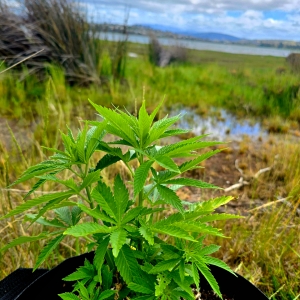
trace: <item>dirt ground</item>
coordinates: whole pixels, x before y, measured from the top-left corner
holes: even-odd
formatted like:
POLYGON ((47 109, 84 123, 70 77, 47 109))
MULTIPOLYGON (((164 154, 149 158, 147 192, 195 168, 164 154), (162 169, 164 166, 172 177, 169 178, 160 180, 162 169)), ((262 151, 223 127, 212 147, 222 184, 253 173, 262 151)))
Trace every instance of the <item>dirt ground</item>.
MULTIPOLYGON (((220 209, 222 212, 237 213, 244 215, 248 215, 250 210, 256 208, 269 202, 283 198, 287 196, 288 192, 285 181, 286 177, 281 154, 282 145, 278 138, 269 136, 265 139, 257 138, 252 140, 248 137, 244 137, 242 141, 229 143, 226 149, 205 161, 202 165, 204 168, 192 170, 187 173, 188 177, 197 179, 214 184, 223 189, 217 190, 199 189, 191 187, 186 187, 177 191, 178 196, 184 200, 194 202, 206 200, 221 195, 230 195, 235 197, 235 200, 231 201, 224 207, 220 209), (238 184, 242 182, 245 184, 238 184)), ((218 148, 224 148, 223 145, 218 148)))

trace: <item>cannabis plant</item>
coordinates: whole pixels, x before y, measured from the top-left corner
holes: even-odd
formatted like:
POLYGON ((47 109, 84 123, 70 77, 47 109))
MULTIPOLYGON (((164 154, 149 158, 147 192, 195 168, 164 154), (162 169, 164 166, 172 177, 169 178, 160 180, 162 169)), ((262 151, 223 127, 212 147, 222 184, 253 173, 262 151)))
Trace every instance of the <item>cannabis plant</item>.
POLYGON ((47 182, 54 182, 56 187, 60 186, 59 190, 26 201, 0 219, 9 218, 38 206, 37 214, 26 214, 27 220, 49 226, 49 230, 35 236, 18 238, 4 247, 2 251, 17 245, 42 239, 50 239, 37 258, 34 269, 38 268, 67 236, 85 239, 88 252, 94 250, 94 261, 87 261, 75 272, 63 279, 67 281, 74 281, 73 293, 59 294, 62 299, 169 299, 193 299, 200 288, 199 274, 202 273, 217 295, 222 298, 218 284, 210 271, 210 265, 216 265, 234 274, 224 262, 210 255, 220 248, 215 244, 207 245, 205 238, 210 235, 223 237, 219 229, 213 226, 213 221, 230 219, 238 216, 226 214, 218 214, 213 211, 233 198, 224 196, 209 200, 192 203, 181 201, 175 190, 185 186, 209 189, 217 189, 214 185, 199 180, 183 177, 184 173, 199 167, 200 163, 219 152, 221 150, 197 151, 221 143, 214 141, 203 141, 204 135, 198 136, 161 146, 160 140, 182 134, 187 133, 187 130, 171 128, 182 116, 165 117, 160 120, 155 120, 162 101, 151 114, 147 112, 144 101, 136 116, 118 109, 113 110, 91 103, 101 117, 100 121, 85 121, 83 127, 75 137, 69 128, 67 134, 61 133, 64 150, 45 148, 55 153, 49 159, 27 169, 19 179, 12 184, 17 184, 33 178, 37 180, 25 198, 47 182), (103 171, 115 163, 128 170, 127 178, 117 175, 113 184, 108 184, 103 171), (110 142, 104 142, 104 135, 111 135, 110 142), (66 171, 69 179, 61 179, 66 171), (93 165, 96 156, 99 160, 93 165), (182 163, 176 163, 178 157, 182 163))

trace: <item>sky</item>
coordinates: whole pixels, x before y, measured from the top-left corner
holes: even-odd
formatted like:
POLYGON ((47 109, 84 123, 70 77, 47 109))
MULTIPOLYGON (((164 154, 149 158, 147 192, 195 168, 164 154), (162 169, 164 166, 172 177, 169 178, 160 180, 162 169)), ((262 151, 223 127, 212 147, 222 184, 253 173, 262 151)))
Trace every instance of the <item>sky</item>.
POLYGON ((215 32, 232 35, 240 38, 253 39, 289 40, 300 41, 300 0, 76 0, 81 2, 90 16, 96 21, 101 22, 107 22, 117 24, 123 24, 128 14, 128 24, 131 25, 137 24, 142 25, 162 25, 186 31, 203 32, 215 32))

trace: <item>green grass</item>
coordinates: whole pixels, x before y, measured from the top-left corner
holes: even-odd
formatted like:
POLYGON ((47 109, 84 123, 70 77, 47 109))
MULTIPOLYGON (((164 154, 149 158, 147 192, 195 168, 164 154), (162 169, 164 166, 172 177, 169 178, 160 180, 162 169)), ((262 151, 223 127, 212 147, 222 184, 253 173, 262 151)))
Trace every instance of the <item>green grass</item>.
MULTIPOLYGON (((68 86, 62 71, 54 66, 49 67, 50 81, 41 82, 37 77, 30 75, 19 81, 19 73, 13 70, 0 74, 0 115, 9 121, 13 133, 17 134, 24 125, 18 123, 19 118, 33 126, 28 132, 29 145, 20 144, 19 149, 4 122, 0 132, 6 132, 5 137, 0 142, 0 216, 22 201, 22 190, 27 190, 28 186, 24 184, 17 186, 15 191, 4 190, 5 186, 13 181, 30 165, 40 162, 48 153, 41 149, 41 145, 63 147, 58 137, 58 129, 65 131, 66 124, 78 127, 77 119, 96 119, 87 99, 89 98, 94 102, 109 106, 113 103, 118 106, 126 106, 130 111, 134 111, 136 103, 141 103, 143 91, 148 102, 152 107, 166 95, 166 104, 169 108, 178 104, 183 104, 193 108, 202 114, 208 114, 212 107, 224 108, 241 117, 250 116, 260 118, 277 129, 285 120, 287 128, 299 129, 300 115, 300 102, 298 90, 300 85, 300 77, 290 73, 283 58, 239 55, 205 51, 189 51, 188 61, 184 64, 173 65, 162 69, 152 66, 147 60, 147 46, 129 43, 127 51, 139 54, 137 59, 127 58, 125 80, 115 81, 107 72, 107 79, 99 86, 68 86), (280 75, 275 71, 280 68, 285 68, 286 72, 280 75)), ((244 276, 256 284, 269 296, 277 294, 270 299, 295 299, 300 292, 299 285, 299 266, 300 243, 299 236, 300 218, 295 216, 295 212, 299 205, 300 183, 299 155, 300 151, 299 141, 288 144, 275 143, 270 158, 285 149, 285 157, 280 168, 284 178, 284 188, 292 206, 275 204, 266 209, 259 209, 245 219, 224 224, 224 233, 232 238, 217 242, 223 245, 219 255, 233 267, 238 269, 244 276)), ((42 244, 37 243, 13 249, 0 258, 0 280, 19 266, 32 267, 42 244)), ((0 222, 0 247, 17 236, 29 232, 37 234, 43 229, 35 227, 28 228, 17 218, 8 223, 0 222)), ((44 266, 51 267, 68 256, 85 251, 75 239, 69 239, 44 266)), ((112 170, 106 174, 108 182, 116 170, 112 170)), ((51 186, 45 186, 45 191, 51 190, 51 186)))
MULTIPOLYGON (((146 49, 142 45, 130 44, 128 50, 140 53, 137 59, 128 58, 126 68, 125 78, 119 82, 107 76, 106 80, 102 82, 101 86, 79 87, 68 87, 62 71, 53 66, 49 68, 49 74, 53 80, 56 91, 56 97, 62 103, 67 102, 70 97, 73 104, 84 103, 89 98, 97 102, 107 105, 113 104, 133 107, 134 100, 140 97, 143 86, 150 100, 154 106, 165 94, 167 98, 166 105, 170 107, 178 103, 197 108, 201 112, 208 112, 212 106, 227 109, 239 116, 252 116, 271 119, 277 116, 295 123, 300 121, 300 97, 298 92, 300 84, 300 78, 289 71, 282 58, 241 55, 203 51, 190 51, 189 59, 186 64, 174 65, 163 68, 153 67, 147 60, 145 53, 146 49), (286 72, 282 74, 275 73, 278 68, 286 68, 286 72)), ((1 106, 2 113, 9 114, 19 117, 20 113, 19 109, 20 105, 30 104, 34 112, 36 103, 45 99, 45 82, 38 83, 38 79, 33 76, 26 77, 23 81, 16 80, 17 76, 14 72, 7 72, 0 76, 1 106)))

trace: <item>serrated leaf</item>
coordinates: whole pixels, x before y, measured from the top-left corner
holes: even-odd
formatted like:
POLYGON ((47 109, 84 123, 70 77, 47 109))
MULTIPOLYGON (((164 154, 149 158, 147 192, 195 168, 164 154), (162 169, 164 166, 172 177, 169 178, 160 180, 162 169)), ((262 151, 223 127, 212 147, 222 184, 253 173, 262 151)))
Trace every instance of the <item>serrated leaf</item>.
MULTIPOLYGON (((108 248, 109 241, 109 237, 107 237, 102 241, 100 242, 95 252, 93 263, 97 270, 101 270, 102 266, 104 262, 104 258, 108 248)), ((102 285, 102 279, 101 272, 98 272, 100 278, 99 279, 99 280, 102 285)))
POLYGON ((64 157, 66 159, 71 160, 72 158, 69 153, 63 151, 57 150, 59 149, 43 146, 40 147, 44 149, 45 149, 60 155, 60 157, 64 157))
POLYGON ((179 274, 181 282, 183 282, 185 277, 185 263, 183 259, 181 259, 179 266, 179 274))
POLYGON ((58 183, 59 183, 70 189, 71 189, 76 193, 78 192, 78 188, 74 181, 75 180, 71 178, 67 180, 62 180, 58 178, 52 173, 50 174, 48 174, 40 176, 35 176, 38 178, 44 179, 48 181, 52 181, 58 183))
POLYGON ((107 167, 122 159, 120 157, 109 154, 106 154, 99 160, 95 168, 95 170, 102 170, 107 167))
POLYGON ((60 235, 58 236, 52 240, 43 248, 38 257, 33 270, 34 271, 46 260, 53 251, 59 244, 64 238, 64 236, 62 235, 60 235))
POLYGON ((72 220, 72 225, 76 225, 79 221, 80 219, 80 215, 82 211, 78 206, 73 206, 70 208, 72 220))
POLYGON ((74 143, 72 139, 70 137, 59 130, 59 132, 60 132, 64 147, 66 152, 67 152, 72 156, 74 156, 74 154, 72 150, 73 148, 74 143))
POLYGON ((80 291, 80 294, 84 297, 82 298, 89 299, 89 295, 88 291, 84 285, 81 281, 77 281, 79 282, 77 283, 79 287, 80 291))
POLYGON ((110 125, 107 126, 107 131, 111 133, 113 132, 115 135, 120 137, 128 141, 132 144, 136 146, 136 142, 135 137, 133 131, 130 127, 125 119, 118 113, 105 107, 98 105, 90 101, 90 102, 101 116, 108 121, 109 121, 110 125))
POLYGON ((102 292, 101 293, 98 299, 96 300, 102 300, 106 299, 110 297, 116 293, 116 290, 106 290, 102 292))
POLYGON ((209 269, 205 264, 203 261, 199 260, 198 259, 195 263, 198 269, 202 274, 205 278, 215 293, 222 299, 222 295, 220 291, 219 286, 216 280, 212 274, 209 269))
POLYGON ((67 293, 59 294, 58 295, 59 297, 64 300, 79 300, 81 299, 74 294, 69 292, 65 292, 67 293))
POLYGON ((76 146, 77 151, 80 162, 85 163, 87 162, 85 154, 86 139, 87 131, 87 125, 86 123, 82 131, 83 132, 79 132, 77 137, 76 146))
POLYGON ((49 238, 49 234, 44 232, 36 236, 24 236, 17 238, 11 242, 7 244, 2 248, 0 249, 0 253, 5 251, 8 249, 24 243, 31 242, 47 238, 49 238))
POLYGON ((139 229, 140 234, 147 240, 150 245, 154 245, 154 239, 152 231, 150 230, 151 229, 144 226, 141 226, 139 229))
POLYGON ((197 205, 195 209, 195 211, 207 210, 211 210, 212 211, 221 206, 229 202, 234 199, 233 197, 229 196, 222 196, 220 197, 202 202, 197 205))
MULTIPOLYGON (((42 217, 40 218, 39 218, 34 222, 41 224, 41 225, 57 227, 61 228, 65 228, 66 226, 58 220, 57 219, 49 220, 46 219, 42 217)), ((36 218, 37 214, 26 214, 25 221, 30 220, 34 220, 36 218)))
POLYGON ((52 209, 62 201, 66 198, 64 197, 59 197, 61 198, 54 199, 50 201, 40 209, 38 214, 36 215, 35 220, 34 218, 31 222, 31 224, 33 223, 49 210, 52 209))
POLYGON ((102 182, 98 182, 98 184, 96 188, 94 188, 91 195, 95 199, 97 203, 99 203, 101 208, 111 217, 115 219, 117 218, 117 211, 115 201, 113 196, 109 187, 108 187, 102 182))
POLYGON ((80 191, 81 190, 87 187, 88 186, 89 186, 93 183, 98 181, 99 179, 100 181, 100 170, 97 170, 97 171, 90 173, 85 177, 80 187, 80 191))
POLYGON ((153 227, 152 230, 153 231, 160 233, 169 235, 175 237, 179 238, 196 242, 196 240, 186 231, 182 229, 175 226, 164 226, 157 228, 158 227, 153 227))
POLYGON ((156 222, 154 226, 155 227, 159 227, 169 225, 171 225, 178 222, 183 221, 184 221, 184 218, 182 214, 178 213, 170 215, 166 218, 163 218, 156 222))
POLYGON ((70 226, 73 225, 71 212, 69 207, 65 206, 63 207, 62 207, 55 209, 55 212, 61 221, 65 222, 66 224, 70 226))
POLYGON ((48 180, 44 179, 39 179, 29 191, 24 197, 24 199, 25 199, 36 190, 48 180))
POLYGON ((164 138, 166 137, 173 136, 182 134, 186 134, 192 131, 190 130, 179 129, 175 129, 173 130, 169 130, 165 131, 165 133, 160 136, 160 138, 164 138))
POLYGON ((174 191, 162 185, 156 185, 157 189, 161 197, 166 203, 171 205, 175 208, 179 210, 179 212, 183 213, 184 211, 182 204, 180 199, 174 191))
POLYGON ((102 281, 102 285, 104 290, 110 289, 112 285, 113 277, 114 274, 112 270, 111 272, 110 269, 108 265, 106 264, 104 264, 101 269, 102 281))
POLYGON ((177 179, 172 179, 165 182, 163 183, 166 184, 170 184, 187 186, 191 186, 201 188, 205 188, 220 189, 220 187, 215 186, 215 185, 204 182, 203 181, 189 178, 175 178, 177 179))
POLYGON ((22 176, 7 187, 10 187, 17 184, 18 184, 35 177, 45 173, 56 171, 61 171, 66 169, 70 167, 69 163, 54 161, 46 161, 44 162, 29 168, 21 175, 22 176))
POLYGON ((164 291, 169 284, 170 284, 171 280, 171 278, 169 278, 163 273, 164 274, 159 274, 157 277, 158 284, 155 285, 155 296, 159 297, 163 295, 164 295, 164 291))
POLYGON ((180 173, 180 171, 175 163, 170 157, 166 156, 156 156, 152 158, 161 166, 172 172, 179 173, 180 173))
POLYGON ((190 277, 185 277, 183 273, 183 281, 180 277, 179 273, 176 272, 173 276, 173 279, 178 286, 184 291, 187 293, 186 298, 184 299, 189 300, 194 300, 195 298, 195 297, 192 290, 191 285, 193 283, 194 283, 190 277))
POLYGON ((174 172, 170 172, 169 170, 166 170, 158 172, 157 177, 155 180, 157 183, 160 183, 168 180, 178 175, 178 173, 174 172))
POLYGON ((130 249, 128 245, 125 244, 121 249, 118 255, 115 259, 115 263, 117 267, 118 270, 125 281, 126 283, 130 283, 131 282, 133 277, 138 275, 140 271, 138 264, 132 252, 133 250, 130 249))
POLYGON ((98 233, 110 233, 112 229, 104 225, 101 225, 97 223, 92 223, 86 222, 88 223, 84 223, 78 224, 67 229, 63 234, 66 235, 71 235, 77 237, 87 236, 88 235, 98 233))
POLYGON ((122 217, 126 210, 129 199, 129 194, 127 189, 120 176, 121 175, 117 175, 115 178, 114 183, 114 196, 116 208, 116 213, 117 211, 116 217, 119 224, 121 224, 122 220, 122 217))
POLYGON ((136 196, 143 188, 145 184, 146 180, 148 176, 148 173, 153 162, 154 161, 151 160, 147 161, 142 164, 136 169, 134 177, 134 196, 136 196))
POLYGON ((137 136, 139 131, 138 126, 138 122, 137 118, 128 112, 125 107, 126 113, 121 110, 117 108, 115 109, 129 125, 134 131, 137 136))
POLYGON ((209 255, 219 250, 220 248, 220 246, 212 244, 203 248, 199 251, 197 251, 197 255, 198 254, 201 256, 205 255, 209 255))
POLYGON ((192 275, 194 282, 195 283, 198 290, 199 292, 200 286, 200 278, 198 269, 195 263, 193 261, 192 266, 192 275))
POLYGON ((215 214, 202 217, 197 220, 199 222, 204 222, 202 223, 209 222, 220 220, 225 220, 232 219, 243 218, 243 216, 241 216, 229 214, 221 213, 223 214, 215 214))
POLYGON ((167 245, 162 244, 161 247, 163 251, 163 257, 166 259, 177 259, 182 257, 183 256, 183 252, 182 251, 178 253, 178 249, 171 245, 167 245))
POLYGON ((237 277, 237 276, 226 263, 221 260, 220 259, 208 256, 204 256, 203 258, 206 264, 213 265, 214 265, 225 270, 229 272, 235 276, 237 277))
POLYGON ((145 106, 145 101, 143 101, 142 105, 140 108, 138 118, 139 133, 140 139, 140 145, 142 149, 144 145, 144 141, 146 140, 147 136, 149 133, 150 127, 152 122, 150 117, 147 112, 145 106))
MULTIPOLYGON (((166 155, 170 152, 181 148, 187 145, 191 145, 192 143, 199 142, 199 140, 205 136, 207 135, 201 135, 203 136, 198 136, 183 140, 176 143, 174 143, 161 147, 158 152, 157 155, 166 155)), ((184 152, 182 151, 181 151, 179 152, 184 152)))
POLYGON ((37 198, 30 200, 28 200, 24 203, 20 205, 14 209, 4 216, 1 217, 0 220, 16 215, 25 211, 33 207, 46 202, 50 202, 49 201, 61 198, 67 198, 72 195, 73 195, 73 191, 67 191, 63 192, 58 192, 56 193, 43 195, 37 198))
POLYGON ((63 278, 64 281, 74 281, 81 280, 86 278, 90 278, 91 276, 91 275, 87 273, 87 272, 83 270, 83 267, 78 268, 75 272, 74 272, 63 278))
POLYGON ((129 288, 134 291, 139 293, 146 294, 154 294, 154 291, 153 291, 147 287, 144 286, 133 282, 130 282, 128 285, 129 288))
POLYGON ((142 207, 135 207, 131 209, 126 212, 127 213, 123 215, 122 221, 121 225, 123 225, 131 221, 136 218, 136 217, 140 215, 141 211, 145 209, 142 207))
POLYGON ((119 147, 110 147, 108 143, 101 141, 98 146, 97 148, 98 150, 103 151, 112 155, 118 156, 119 158, 123 159, 124 155, 123 156, 122 149, 119 147))
POLYGON ((162 261, 155 265, 149 272, 149 274, 154 274, 161 273, 161 272, 169 270, 172 271, 175 266, 177 266, 181 259, 181 258, 177 259, 173 259, 162 261))
POLYGON ((190 221, 183 221, 185 222, 180 222, 173 224, 175 226, 184 230, 188 232, 192 232, 204 234, 208 234, 216 236, 224 237, 224 236, 220 231, 220 230, 211 226, 206 225, 206 224, 190 221))
POLYGON ((120 228, 111 233, 110 237, 110 241, 112 248, 112 252, 115 258, 116 257, 117 257, 123 245, 125 244, 127 236, 127 232, 124 229, 120 228))
POLYGON ((88 131, 86 141, 87 139, 86 154, 86 160, 88 160, 92 155, 96 149, 99 143, 102 139, 104 137, 105 133, 106 122, 101 122, 95 126, 93 127, 88 131))
POLYGON ((203 154, 199 155, 196 159, 188 161, 179 166, 179 168, 182 173, 192 169, 200 163, 205 160, 218 153, 222 151, 223 150, 218 149, 217 150, 213 150, 203 154))
POLYGON ((202 149, 207 147, 223 144, 222 142, 214 142, 216 141, 206 142, 203 141, 199 142, 189 142, 189 140, 185 140, 183 144, 178 145, 174 144, 170 146, 170 149, 168 149, 168 152, 164 154, 170 156, 175 157, 179 154, 193 151, 202 149))
POLYGON ((159 110, 163 104, 165 100, 163 100, 165 99, 161 100, 157 106, 155 108, 150 115, 150 117, 151 123, 152 123, 159 110))
POLYGON ((113 144, 114 146, 114 144, 118 145, 133 146, 131 143, 123 139, 115 141, 114 141, 107 143, 109 144, 113 144))
POLYGON ((102 212, 97 207, 93 209, 91 209, 82 204, 78 204, 78 208, 79 206, 82 210, 83 211, 94 218, 107 222, 109 222, 115 224, 116 224, 116 220, 115 222, 113 219, 106 215, 102 212))
POLYGON ((180 115, 175 116, 170 118, 167 118, 167 116, 160 120, 154 123, 149 132, 149 134, 146 142, 145 145, 146 146, 150 145, 152 142, 157 140, 158 139, 164 134, 166 130, 180 119, 180 115))

